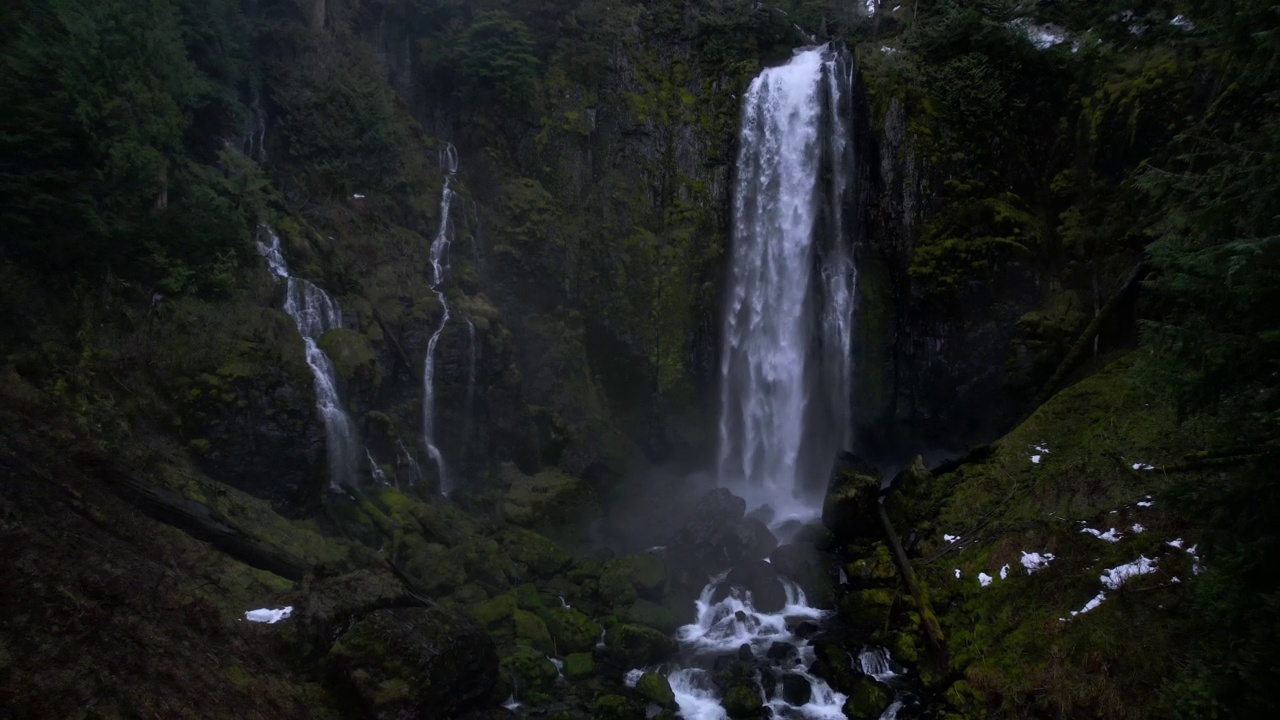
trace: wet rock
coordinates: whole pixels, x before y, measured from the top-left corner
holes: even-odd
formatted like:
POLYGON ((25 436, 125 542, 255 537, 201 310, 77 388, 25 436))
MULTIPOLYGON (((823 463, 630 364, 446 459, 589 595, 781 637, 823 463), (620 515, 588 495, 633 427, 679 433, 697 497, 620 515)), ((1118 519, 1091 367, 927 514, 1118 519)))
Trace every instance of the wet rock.
POLYGON ((513 684, 512 691, 525 700, 531 702, 543 702, 548 701, 559 677, 559 671, 543 652, 526 646, 518 646, 512 653, 501 659, 500 668, 501 678, 505 681, 513 684))
POLYGON ((745 662, 749 662, 754 660, 755 655, 752 647, 749 643, 745 643, 738 648, 738 659, 745 662))
POLYGON ((647 672, 642 675, 635 686, 636 693, 645 700, 666 709, 673 709, 677 707, 674 693, 666 677, 657 673, 647 672))
POLYGON ((623 624, 610 629, 606 637, 606 647, 609 658, 618 666, 629 668, 641 667, 665 661, 679 649, 676 642, 669 636, 657 630, 639 625, 623 624))
POLYGON ((528 642, 534 648, 545 654, 555 653, 556 647, 544 621, 535 614, 516 608, 513 613, 516 639, 528 642))
POLYGON ((761 519, 753 517, 748 517, 739 524, 738 534, 744 548, 745 556, 752 559, 762 559, 768 556, 778 545, 778 540, 761 519))
POLYGON ((770 563, 780 575, 787 577, 796 583, 805 594, 810 605, 821 608, 832 608, 835 604, 837 585, 834 575, 837 561, 833 555, 821 551, 811 544, 794 543, 777 547, 770 556, 770 563))
POLYGON ((786 626, 789 632, 798 638, 807 639, 814 637, 820 632, 821 628, 813 621, 802 618, 793 618, 787 618, 786 626))
POLYGON ((601 720, 643 720, 646 716, 645 710, 642 704, 624 696, 611 694, 598 697, 593 704, 591 717, 601 720))
POLYGON ((746 685, 738 685, 731 688, 726 694, 721 703, 730 718, 741 720, 760 717, 763 709, 763 701, 758 691, 753 687, 746 685))
POLYGON ((879 537, 882 532, 878 514, 880 487, 880 472, 867 461, 850 453, 843 452, 838 455, 830 477, 823 507, 822 522, 838 539, 850 539, 879 537))
POLYGON ((843 708, 845 716, 853 720, 876 720, 892 702, 892 693, 888 688, 869 677, 860 677, 854 683, 848 694, 848 698, 843 708))
POLYGON ((448 717, 460 714, 487 700, 498 681, 498 658, 492 641, 484 631, 460 617, 437 609, 404 608, 378 610, 360 620, 337 641, 328 656, 329 667, 347 684, 371 716, 388 720, 409 717, 448 717))
POLYGON ((553 607, 545 607, 536 612, 546 625, 558 654, 589 652, 593 650, 601 632, 601 626, 589 617, 575 608, 553 607))
POLYGON ((781 682, 783 699, 789 704, 796 706, 804 705, 809 702, 812 696, 812 688, 808 680, 802 676, 794 673, 787 673, 782 676, 781 682))
POLYGON ((856 681, 861 675, 853 670, 852 657, 841 645, 831 640, 821 639, 813 644, 816 658, 809 668, 812 674, 826 681, 831 688, 847 695, 854 689, 856 681))
POLYGON ((921 456, 917 455, 894 479, 884 501, 884 507, 892 523, 898 528, 912 528, 915 524, 914 520, 920 515, 924 505, 928 502, 928 494, 932 484, 932 476, 921 456))
POLYGON ((682 616, 675 611, 661 605, 640 598, 622 614, 626 622, 651 627, 669 635, 674 634, 679 627, 684 624, 682 616))
POLYGON ((766 702, 771 701, 776 697, 779 681, 778 677, 773 670, 767 667, 763 667, 759 669, 760 675, 760 684, 764 694, 766 702))
POLYGON ((743 538, 738 531, 745 514, 746 501, 723 488, 718 488, 705 494, 695 506, 691 519, 680 530, 677 543, 671 554, 672 558, 680 558, 682 563, 689 567, 722 567, 743 557, 745 550, 743 538))
POLYGON ((568 680, 573 681, 582 680, 590 677, 595 674, 595 666, 593 657, 590 652, 570 653, 565 659, 565 666, 564 670, 565 676, 568 680))
POLYGON ((511 560, 521 565, 529 578, 549 578, 569 567, 572 562, 572 557, 552 541, 541 535, 518 527, 506 527, 495 537, 511 560))
POLYGON ((349 628, 360 618, 378 609, 409 604, 409 599, 402 582, 388 571, 377 569, 366 569, 342 575, 318 579, 311 576, 304 581, 303 598, 298 602, 294 615, 300 634, 310 651, 326 652, 339 634, 349 628))
POLYGON ((738 587, 750 593, 753 607, 759 612, 774 613, 783 609, 786 604, 786 594, 778 575, 778 570, 771 564, 762 560, 748 560, 735 565, 713 596, 713 602, 718 602, 728 596, 732 587, 738 587))
POLYGON ((798 650, 794 644, 785 642, 773 642, 766 653, 766 657, 779 663, 789 660, 798 656, 798 650))

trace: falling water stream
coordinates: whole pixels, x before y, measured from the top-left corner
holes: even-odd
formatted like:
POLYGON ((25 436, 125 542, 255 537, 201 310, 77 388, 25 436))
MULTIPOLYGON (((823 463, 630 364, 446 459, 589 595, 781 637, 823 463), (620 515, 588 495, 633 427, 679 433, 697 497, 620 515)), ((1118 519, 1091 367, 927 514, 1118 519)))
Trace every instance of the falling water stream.
POLYGON ((448 252, 453 236, 453 230, 450 220, 450 211, 454 193, 451 187, 458 171, 458 155, 455 147, 450 143, 441 153, 441 163, 445 176, 441 199, 439 230, 430 248, 430 259, 432 270, 432 288, 442 308, 440 324, 429 340, 424 364, 423 395, 423 440, 427 453, 435 463, 437 468, 441 493, 446 495, 454 489, 443 454, 437 444, 435 433, 435 398, 436 350, 442 334, 451 318, 451 311, 443 287, 448 267, 448 252))
POLYGON ((292 277, 289 273, 278 234, 265 226, 259 231, 269 238, 265 242, 260 238, 257 243, 258 251, 267 261, 272 274, 286 285, 285 312, 293 319, 304 342, 306 360, 313 374, 318 409, 324 421, 330 483, 335 489, 354 480, 358 443, 340 397, 336 373, 332 362, 319 346, 320 338, 328 331, 342 327, 342 315, 338 306, 323 290, 306 280, 292 277))

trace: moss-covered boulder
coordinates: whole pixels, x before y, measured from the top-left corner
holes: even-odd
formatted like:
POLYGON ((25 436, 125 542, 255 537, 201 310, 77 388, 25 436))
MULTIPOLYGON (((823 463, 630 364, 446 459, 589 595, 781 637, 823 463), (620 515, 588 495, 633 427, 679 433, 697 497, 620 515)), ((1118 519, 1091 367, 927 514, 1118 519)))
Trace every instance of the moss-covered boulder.
POLYGON ((872 585, 885 585, 897 581, 898 572, 886 543, 874 543, 867 554, 850 563, 846 567, 847 576, 852 583, 865 586, 872 585))
POLYGON ((521 645, 500 660, 499 669, 503 680, 514 685, 513 691, 524 700, 530 702, 546 701, 548 695, 554 688, 559 676, 558 669, 543 652, 528 646, 521 645))
POLYGON ((508 557, 522 568, 524 579, 538 579, 549 578, 567 569, 572 564, 572 557, 553 541, 537 533, 519 527, 509 526, 501 531, 496 538, 508 557))
POLYGON ((613 694, 599 696, 592 705, 592 718, 600 720, 643 720, 646 716, 644 704, 625 696, 613 694))
POLYGON ((509 465, 502 474, 507 486, 502 505, 502 517, 508 522, 525 528, 552 527, 576 521, 590 490, 581 480, 557 471, 545 471, 533 476, 524 475, 509 465))
POLYGON ((564 673, 566 678, 571 681, 583 680, 593 676, 595 673, 595 664, 591 653, 587 652, 570 653, 565 659, 564 673))
POLYGON ((842 452, 838 456, 830 477, 822 511, 822 523, 839 538, 844 540, 860 538, 879 537, 882 533, 878 510, 881 481, 879 471, 867 461, 850 453, 842 452))
POLYGON ((654 555, 646 553, 628 556, 607 562, 601 569, 597 583, 597 591, 605 607, 618 608, 627 607, 638 598, 661 601, 666 580, 666 567, 662 560, 654 555))
POLYGON ((736 685, 730 689, 722 699, 721 703, 729 717, 735 720, 741 720, 759 718, 763 710, 763 699, 755 688, 744 685, 736 685))
POLYGON ((871 678, 863 676, 857 679, 850 691, 843 709, 845 716, 851 720, 874 720, 880 717, 883 712, 892 702, 893 697, 889 688, 871 678))
POLYGON ((669 636, 657 630, 643 626, 631 624, 620 624, 610 629, 606 637, 606 646, 608 657, 619 667, 634 668, 662 662, 674 655, 678 648, 677 643, 669 636))
POLYGON ((779 574, 792 580, 803 590, 809 603, 815 607, 828 608, 834 607, 837 592, 837 583, 834 575, 837 562, 835 556, 818 550, 814 545, 806 543, 794 543, 777 547, 769 556, 770 564, 779 574))
POLYGON ((879 588, 869 588, 852 592, 841 599, 840 608, 843 615, 853 622, 875 628, 881 628, 887 626, 892 611, 894 600, 894 595, 890 590, 879 588))
POLYGON ((348 686, 371 716, 381 719, 412 717, 447 717, 460 714, 486 701, 498 680, 498 660, 492 640, 479 628, 461 617, 437 609, 402 608, 379 610, 366 616, 340 637, 329 653, 327 663, 337 678, 348 686))
POLYGON ((546 654, 554 654, 556 650, 555 644, 544 621, 533 613, 519 609, 515 609, 512 615, 515 629, 515 636, 517 640, 526 642, 534 648, 546 654))
POLYGON ((625 622, 650 627, 669 635, 673 635, 679 627, 685 624, 683 615, 672 609, 644 599, 639 599, 623 612, 622 616, 625 622))
POLYGON ((544 621, 559 654, 590 652, 596 646, 602 627, 584 613, 574 608, 556 607, 546 607, 537 611, 540 618, 544 621))
POLYGON ((326 652, 341 630, 350 626, 357 619, 380 608, 406 604, 407 596, 403 583, 389 572, 379 569, 364 569, 342 575, 323 578, 307 577, 302 588, 302 598, 296 605, 294 616, 300 637, 309 652, 326 652))
POLYGON ((853 657, 840 643, 830 639, 820 639, 814 643, 815 660, 810 669, 811 673, 825 680, 832 688, 841 693, 848 694, 855 688, 855 681, 861 676, 853 670, 853 657))
POLYGON ((636 693, 645 700, 666 709, 673 709, 677 707, 674 693, 666 677, 657 673, 647 672, 642 675, 635 686, 636 693))
POLYGON ((919 518, 924 517, 932 485, 932 476, 921 456, 917 455, 895 478, 884 501, 884 508, 895 528, 901 535, 914 527, 919 518))

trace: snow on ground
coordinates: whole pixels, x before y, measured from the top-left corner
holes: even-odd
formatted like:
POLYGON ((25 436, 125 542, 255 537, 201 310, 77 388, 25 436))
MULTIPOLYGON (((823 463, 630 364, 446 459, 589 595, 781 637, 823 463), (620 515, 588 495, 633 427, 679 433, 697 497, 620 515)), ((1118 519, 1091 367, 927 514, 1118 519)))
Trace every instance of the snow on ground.
POLYGON ((957 542, 961 540, 961 536, 952 535, 944 534, 943 538, 945 542, 949 543, 953 543, 957 542))
POLYGON ((1010 565, 1006 564, 1000 569, 999 575, 1000 579, 1007 579, 1008 576, 1009 566, 1010 565))
POLYGON ((1111 528, 1104 532, 1087 527, 1081 529, 1081 533, 1089 534, 1099 539, 1114 543, 1118 542, 1123 536, 1117 532, 1115 528, 1111 528))
POLYGON ((978 575, 978 579, 980 583, 981 587, 985 587, 989 586, 992 582, 993 578, 985 573, 980 572, 978 575))
POLYGON ((1135 463, 1131 466, 1133 470, 1153 470, 1157 468, 1149 464, 1143 463, 1135 463))
POLYGON ((273 624, 290 617, 293 610, 293 606, 289 606, 279 609, 268 609, 264 608, 245 612, 245 619, 251 622, 273 624))
POLYGON ((1055 556, 1050 553, 1030 553, 1022 551, 1021 563, 1029 575, 1048 566, 1055 556))
POLYGON ((960 579, 961 575, 961 571, 957 568, 954 571, 955 577, 956 579, 960 579))
POLYGON ((1176 549, 1182 549, 1184 541, 1180 537, 1171 541, 1168 541, 1166 544, 1176 549))
POLYGON ((1140 556, 1138 560, 1107 570, 1100 578, 1103 585, 1112 590, 1117 590, 1133 577, 1153 573, 1157 570, 1157 561, 1148 559, 1144 556, 1140 556))
POLYGON ((1106 598, 1105 592, 1099 592, 1099 594, 1092 599, 1079 611, 1071 611, 1072 617, 1086 613, 1098 607, 1106 598))
POLYGON ((1146 528, 1140 524, 1136 523, 1131 526, 1131 532, 1135 534, 1140 534, 1145 532, 1146 528))

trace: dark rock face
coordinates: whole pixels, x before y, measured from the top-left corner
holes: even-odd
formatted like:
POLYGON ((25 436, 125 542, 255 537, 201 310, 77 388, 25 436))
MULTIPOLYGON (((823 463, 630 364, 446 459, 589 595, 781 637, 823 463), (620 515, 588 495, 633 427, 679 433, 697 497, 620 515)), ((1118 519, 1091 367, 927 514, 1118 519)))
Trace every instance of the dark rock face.
POLYGON ((759 612, 772 613, 782 610, 786 603, 785 591, 778 577, 778 571, 769 563, 762 560, 746 560, 734 566, 713 597, 713 601, 718 602, 729 594, 731 587, 740 587, 751 594, 753 607, 759 612))
POLYGON ((834 606, 836 595, 836 585, 833 575, 837 560, 833 555, 821 551, 808 543, 794 543, 778 547, 770 554, 770 563, 777 573, 794 581, 804 592, 808 601, 816 607, 829 608, 834 606))
POLYGON ((379 609, 405 605, 410 602, 402 582, 388 571, 364 569, 338 576, 322 578, 307 577, 304 584, 305 594, 294 613, 300 634, 310 651, 326 652, 333 642, 362 616, 379 609))
POLYGON ((812 689, 807 679, 797 674, 787 673, 782 676, 782 695, 784 700, 791 705, 799 706, 808 703, 812 696, 812 689))
POLYGON ((462 619, 434 608, 381 609, 362 619, 340 638, 328 655, 331 668, 347 682, 372 716, 382 720, 408 720, 412 718, 445 718, 455 716, 487 700, 498 681, 498 659, 492 639, 483 630, 462 619))
POLYGON ((880 522, 878 516, 878 507, 880 492, 880 472, 864 459, 843 451, 838 456, 831 474, 823 507, 822 523, 839 538, 848 539, 878 537, 880 533, 880 522))
POLYGON ((747 502, 722 487, 709 492, 698 501, 689 521, 679 531, 676 542, 669 548, 669 557, 694 584, 703 583, 709 574, 720 571, 746 557, 749 545, 760 542, 754 532, 743 530, 742 525, 747 502))

